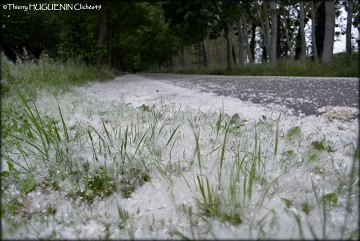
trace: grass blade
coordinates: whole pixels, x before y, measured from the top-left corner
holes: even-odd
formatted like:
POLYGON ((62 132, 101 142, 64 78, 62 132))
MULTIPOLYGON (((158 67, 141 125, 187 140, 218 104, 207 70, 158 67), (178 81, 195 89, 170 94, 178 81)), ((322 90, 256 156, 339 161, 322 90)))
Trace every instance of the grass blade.
POLYGON ((280 114, 277 120, 276 133, 275 139, 274 150, 274 159, 276 156, 278 151, 279 137, 279 125, 281 114, 280 114))
POLYGON ((218 190, 220 190, 221 185, 221 181, 223 165, 225 153, 226 147, 227 138, 229 131, 229 129, 230 121, 228 121, 225 128, 225 134, 221 150, 220 161, 220 165, 218 173, 219 181, 218 190))
POLYGON ((165 146, 166 148, 170 142, 175 134, 177 130, 180 126, 179 124, 172 133, 170 137, 165 146))
POLYGON ((56 97, 58 109, 60 116, 61 120, 64 133, 66 141, 69 142, 70 142, 70 140, 67 127, 65 123, 63 115, 58 101, 56 97))

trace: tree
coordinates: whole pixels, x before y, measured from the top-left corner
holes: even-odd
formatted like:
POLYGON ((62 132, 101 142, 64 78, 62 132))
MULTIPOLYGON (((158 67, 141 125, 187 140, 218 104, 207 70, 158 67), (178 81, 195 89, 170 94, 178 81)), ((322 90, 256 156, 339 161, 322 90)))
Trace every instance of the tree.
POLYGON ((325 26, 324 43, 322 59, 322 63, 329 63, 332 61, 333 51, 334 40, 335 28, 335 5, 334 1, 326 1, 324 2, 325 6, 325 26))
POLYGON ((96 59, 96 63, 98 67, 99 66, 101 62, 102 54, 102 50, 104 43, 105 38, 107 30, 107 23, 106 8, 106 4, 105 0, 98 0, 98 5, 100 5, 102 6, 99 12, 100 23, 99 26, 99 31, 97 41, 97 45, 98 51, 96 59))
POLYGON ((244 39, 243 22, 241 18, 238 22, 237 29, 239 45, 238 55, 239 57, 239 66, 242 67, 243 67, 245 62, 244 45, 244 39))
POLYGON ((233 25, 237 23, 240 15, 241 14, 241 10, 240 6, 237 1, 220 1, 213 0, 209 1, 206 1, 208 10, 211 14, 210 13, 211 18, 209 23, 210 27, 210 38, 216 38, 223 34, 226 42, 226 68, 231 70, 231 50, 230 33, 230 29, 232 29, 233 25))
POLYGON ((301 44, 301 62, 304 64, 306 64, 306 44, 305 35, 304 12, 304 5, 303 1, 300 1, 300 17, 299 15, 300 21, 300 26, 301 44))
POLYGON ((219 40, 217 37, 215 40, 216 50, 217 56, 218 66, 222 66, 223 65, 222 60, 222 52, 220 46, 219 40))
POLYGON ((314 0, 312 0, 311 3, 311 18, 312 22, 311 29, 312 49, 313 52, 314 62, 317 63, 319 62, 318 57, 317 45, 316 40, 316 28, 315 30, 316 23, 315 25, 316 20, 315 15, 316 17, 316 11, 319 5, 318 3, 316 7, 315 8, 314 0))
POLYGON ((208 1, 204 0, 179 0, 175 1, 166 1, 162 3, 165 19, 170 21, 170 27, 179 27, 179 33, 182 37, 185 45, 196 44, 205 39, 208 35, 211 39, 215 39, 222 35, 226 41, 226 61, 227 69, 231 69, 231 54, 230 31, 234 23, 238 22, 239 14, 239 6, 237 1, 222 1, 212 0, 208 1))
MULTIPOLYGON (((60 24, 55 12, 51 11, 36 11, 2 10, 0 14, 0 20, 1 24, 0 31, 1 38, 0 39, 0 47, 4 52, 7 57, 15 63, 20 59, 25 60, 26 58, 37 61, 44 50, 46 50, 53 55, 56 55, 57 51, 57 46, 59 42, 60 24)), ((30 0, 24 1, 15 0, 9 3, 19 5, 25 5, 34 2, 28 1, 30 0)))
MULTIPOLYGON (((132 71, 145 70, 152 66, 152 67, 156 66, 160 68, 164 66, 168 68, 172 66, 172 57, 176 55, 183 47, 182 39, 178 37, 179 28, 170 26, 172 25, 164 19, 162 12, 163 13, 159 3, 144 3, 137 3, 135 6, 141 7, 142 11, 146 12, 141 13, 143 17, 141 27, 132 27, 135 32, 130 35, 129 40, 132 35, 131 41, 137 43, 136 46, 132 52, 133 56, 127 65, 132 65, 132 71)), ((140 13, 140 12, 131 18, 136 18, 135 16, 140 13)))
POLYGON ((263 61, 267 61, 268 60, 268 56, 267 56, 270 51, 270 38, 271 38, 269 26, 270 25, 269 20, 268 10, 267 3, 268 2, 264 1, 262 3, 262 11, 261 9, 259 16, 260 14, 262 33, 262 50, 263 48, 262 57, 263 61))
POLYGON ((239 5, 239 18, 237 22, 236 30, 235 35, 239 36, 238 37, 239 49, 238 48, 239 67, 243 67, 245 63, 245 53, 247 53, 248 59, 251 64, 253 61, 253 54, 252 54, 249 42, 248 30, 250 23, 251 25, 255 24, 255 21, 254 16, 256 16, 256 11, 257 3, 252 2, 248 1, 241 1, 239 5))
POLYGON ((58 14, 58 18, 61 24, 60 37, 60 42, 58 46, 59 57, 65 60, 70 59, 75 59, 82 62, 86 63, 88 65, 95 63, 95 59, 97 52, 96 38, 98 31, 98 22, 99 20, 97 11, 64 11, 59 13, 58 14))
POLYGON ((251 2, 252 1, 244 1, 243 6, 245 6, 245 10, 247 18, 246 21, 246 30, 244 27, 244 36, 247 47, 247 54, 249 62, 250 63, 254 63, 255 59, 256 37, 256 31, 258 27, 262 27, 262 20, 264 20, 260 17, 261 15, 261 5, 259 2, 255 1, 251 2))
POLYGON ((299 45, 299 52, 300 52, 301 42, 299 28, 300 30, 299 9, 299 5, 298 1, 292 0, 278 0, 277 20, 278 20, 277 51, 277 57, 279 58, 283 57, 292 59, 295 55, 295 58, 299 57, 300 53, 297 53, 299 45))
POLYGON ((346 34, 346 53, 349 55, 351 55, 351 43, 352 35, 351 33, 353 13, 353 2, 352 0, 348 0, 347 3, 347 8, 346 6, 347 13, 347 17, 346 34))
POLYGON ((325 7, 324 0, 318 0, 320 1, 314 0, 315 1, 315 5, 318 4, 316 8, 315 6, 315 19, 314 24, 315 22, 315 28, 316 46, 318 53, 319 58, 321 58, 323 53, 324 40, 325 34, 325 7))
MULTIPOLYGON (((121 2, 109 1, 108 4, 109 13, 108 26, 108 65, 112 68, 125 71, 134 71, 140 64, 138 55, 140 51, 144 46, 142 46, 141 42, 143 38, 147 39, 150 38, 155 39, 155 35, 150 37, 146 36, 140 38, 138 31, 148 24, 152 27, 152 26, 148 21, 150 7, 142 3, 127 1, 121 2)), ((156 30, 154 30, 154 35, 156 34, 156 30)), ((150 56, 154 58, 156 56, 150 56)))
POLYGON ((276 52, 277 40, 277 25, 276 6, 276 0, 271 0, 270 3, 270 8, 271 26, 271 32, 270 47, 270 51, 269 55, 270 63, 274 65, 276 64, 277 56, 276 57, 277 50, 276 52))
POLYGON ((163 10, 165 21, 169 21, 169 27, 177 29, 177 33, 182 39, 185 45, 189 45, 196 44, 207 36, 209 28, 209 22, 212 17, 206 5, 206 1, 200 0, 178 0, 176 1, 166 1, 162 2, 161 6, 163 10))
POLYGON ((165 21, 169 21, 169 28, 176 29, 175 33, 177 37, 181 40, 182 48, 191 45, 195 45, 196 52, 197 58, 197 64, 200 65, 201 52, 203 59, 203 64, 207 66, 207 60, 206 51, 204 43, 204 38, 208 35, 209 29, 209 23, 211 23, 213 18, 212 14, 209 10, 209 5, 207 1, 201 0, 177 0, 175 1, 166 1, 162 2, 161 6, 163 10, 165 21))

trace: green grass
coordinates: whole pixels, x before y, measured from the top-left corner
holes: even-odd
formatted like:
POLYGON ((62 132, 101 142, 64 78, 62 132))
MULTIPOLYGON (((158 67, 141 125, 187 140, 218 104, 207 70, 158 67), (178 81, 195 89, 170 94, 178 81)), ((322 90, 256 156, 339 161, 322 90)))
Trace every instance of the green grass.
POLYGON ((190 74, 213 75, 228 75, 251 76, 302 76, 325 77, 360 77, 359 66, 359 53, 354 53, 349 57, 344 53, 338 53, 333 56, 333 62, 328 65, 320 64, 315 64, 312 60, 308 58, 306 64, 302 64, 300 60, 278 59, 276 67, 268 63, 256 64, 251 64, 241 68, 235 65, 228 71, 224 66, 223 68, 214 66, 208 67, 192 67, 168 69, 160 72, 180 74, 190 74))
POLYGON ((15 64, 11 62, 2 54, 1 57, 1 72, 2 76, 1 85, 1 97, 3 98, 10 95, 14 95, 14 90, 13 86, 15 86, 21 91, 26 91, 27 95, 27 98, 31 97, 34 99, 36 95, 36 91, 45 87, 48 88, 54 88, 58 90, 67 90, 76 85, 81 85, 93 81, 107 80, 115 77, 113 72, 104 68, 98 69, 93 67, 89 67, 84 64, 71 60, 64 62, 56 61, 43 57, 37 62, 27 62, 15 64))

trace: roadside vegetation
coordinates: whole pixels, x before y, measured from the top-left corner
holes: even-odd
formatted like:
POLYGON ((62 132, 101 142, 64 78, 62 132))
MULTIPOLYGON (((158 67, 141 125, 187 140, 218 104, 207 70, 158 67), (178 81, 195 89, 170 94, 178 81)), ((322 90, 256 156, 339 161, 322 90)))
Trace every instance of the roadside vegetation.
POLYGON ((135 230, 146 230, 153 238, 165 228, 167 237, 182 239, 218 238, 217 234, 212 229, 213 222, 222 222, 225 229, 242 228, 248 238, 265 239, 276 237, 279 226, 278 215, 284 215, 296 225, 287 238, 317 238, 359 239, 358 226, 352 224, 358 215, 358 172, 359 148, 355 139, 340 136, 335 143, 332 134, 319 131, 310 131, 300 122, 282 127, 282 117, 272 118, 265 116, 257 120, 246 119, 241 113, 230 115, 221 111, 204 112, 176 107, 169 103, 162 102, 151 105, 147 103, 137 107, 125 102, 107 103, 94 99, 88 99, 76 92, 72 92, 73 87, 109 78, 113 75, 106 70, 94 69, 75 62, 60 63, 49 60, 41 60, 37 63, 28 62, 15 65, 3 58, 1 88, 2 95, 1 124, 1 199, 2 237, 53 239, 66 236, 63 227, 73 226, 75 234, 70 237, 107 239, 114 238, 137 238, 135 230), (158 178, 169 184, 167 193, 177 212, 181 213, 181 225, 159 224, 160 220, 143 220, 147 210, 138 209, 135 213, 122 207, 120 200, 130 198, 136 190, 158 178), (77 225, 80 217, 98 225, 97 237, 89 237, 77 225), (297 187, 298 183, 291 183, 295 170, 300 179, 307 175, 307 184, 301 194, 292 190, 277 195, 277 191, 297 187), (176 201, 177 188, 185 188, 193 200, 189 203, 180 203, 176 201), (45 92, 49 102, 42 103, 37 100, 45 92), (331 218, 340 213, 343 218, 336 222, 331 218), (282 207, 277 209, 275 200, 280 198, 282 207), (68 204, 69 211, 58 205, 64 202, 68 204), (104 202, 106 208, 101 212, 98 205, 104 202), (116 203, 110 202, 111 197, 115 197, 116 203))
POLYGON ((18 90, 26 93, 27 98, 32 97, 33 101, 36 96, 36 92, 44 88, 51 88, 64 91, 69 89, 77 85, 81 85, 94 80, 107 80, 115 77, 115 73, 104 67, 102 68, 98 68, 84 64, 74 60, 63 61, 50 59, 45 54, 39 60, 31 59, 27 61, 20 61, 16 64, 13 63, 2 54, 1 57, 1 96, 2 98, 14 96, 16 90, 18 90))
POLYGON ((172 69, 167 69, 159 71, 153 71, 156 72, 182 74, 192 74, 215 75, 228 75, 251 76, 300 76, 323 77, 360 77, 359 60, 359 53, 353 53, 350 57, 345 53, 334 54, 333 61, 329 64, 315 63, 310 59, 308 59, 305 65, 299 60, 293 60, 283 59, 278 60, 277 65, 275 66, 269 63, 249 64, 243 67, 235 66, 228 70, 224 67, 220 68, 216 66, 212 67, 195 66, 189 67, 180 67, 172 69))

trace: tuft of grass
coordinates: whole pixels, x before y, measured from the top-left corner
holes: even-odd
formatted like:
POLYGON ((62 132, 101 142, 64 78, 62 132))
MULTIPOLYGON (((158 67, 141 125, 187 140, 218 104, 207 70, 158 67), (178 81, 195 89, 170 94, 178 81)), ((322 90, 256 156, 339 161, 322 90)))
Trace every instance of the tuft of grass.
MULTIPOLYGON (((263 128, 269 128, 270 124, 265 117, 253 126, 239 130, 245 125, 238 114, 226 118, 221 113, 212 127, 217 139, 220 143, 218 147, 213 146, 214 150, 211 150, 208 155, 216 155, 218 160, 214 170, 210 170, 206 167, 204 158, 200 151, 199 134, 194 131, 195 139, 195 152, 198 157, 198 162, 199 174, 194 175, 193 179, 196 189, 199 194, 195 199, 202 215, 209 217, 214 217, 222 221, 228 222, 234 225, 241 224, 246 217, 243 217, 243 211, 251 206, 254 211, 262 205, 270 189, 277 181, 281 175, 275 178, 272 182, 267 184, 267 180, 263 177, 265 168, 265 161, 263 158, 264 153, 262 141, 260 134, 263 128), (253 200, 253 194, 255 183, 264 186, 263 192, 257 200, 253 200), (252 147, 243 142, 244 136, 249 134, 249 131, 252 135, 252 147), (217 174, 214 182, 213 180, 213 172, 217 174), (227 142, 232 139, 232 144, 227 142)), ((274 149, 278 149, 278 141, 274 140, 274 149)), ((278 133, 272 138, 279 139, 279 133, 278 133)), ((277 123, 280 121, 278 117, 277 123)), ((278 132, 280 128, 276 128, 278 132)))
POLYGON ((114 193, 117 189, 113 179, 108 172, 110 171, 103 166, 101 166, 92 174, 86 173, 84 178, 85 180, 85 188, 82 189, 75 193, 82 199, 83 199, 89 203, 92 203, 93 199, 98 196, 102 197, 106 197, 114 193))
POLYGON ((5 57, 3 53, 1 55, 2 70, 1 91, 1 96, 2 98, 14 95, 14 87, 16 87, 23 92, 27 92, 27 97, 34 99, 38 90, 45 88, 59 88, 62 90, 67 90, 76 85, 81 85, 95 80, 99 81, 104 80, 111 79, 115 77, 114 73, 107 69, 103 68, 101 69, 91 68, 82 63, 73 60, 69 60, 65 62, 58 61, 43 57, 37 62, 30 62, 32 61, 14 64, 5 57))

